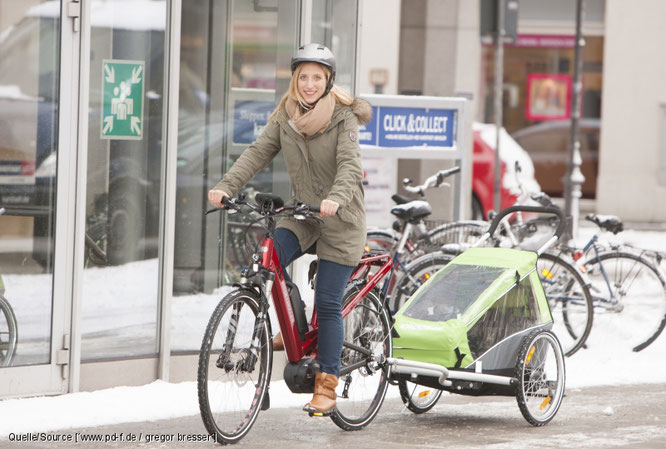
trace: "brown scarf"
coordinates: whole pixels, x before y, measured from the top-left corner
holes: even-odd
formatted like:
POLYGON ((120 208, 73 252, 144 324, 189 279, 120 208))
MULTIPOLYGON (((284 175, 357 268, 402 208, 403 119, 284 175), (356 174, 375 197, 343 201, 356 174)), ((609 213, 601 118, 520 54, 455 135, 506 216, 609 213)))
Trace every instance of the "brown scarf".
POLYGON ((287 99, 285 106, 287 112, 291 120, 302 134, 308 136, 312 136, 318 133, 325 131, 330 124, 332 116, 336 104, 334 95, 327 94, 318 101, 313 109, 303 113, 298 102, 290 98, 287 99))

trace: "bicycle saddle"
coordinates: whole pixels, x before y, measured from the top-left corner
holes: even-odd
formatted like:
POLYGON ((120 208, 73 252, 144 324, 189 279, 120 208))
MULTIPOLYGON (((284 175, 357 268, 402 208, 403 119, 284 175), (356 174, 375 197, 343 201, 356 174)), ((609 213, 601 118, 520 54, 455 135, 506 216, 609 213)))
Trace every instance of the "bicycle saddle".
POLYGON ((432 212, 432 208, 428 202, 420 200, 413 200, 408 203, 395 206, 391 209, 391 213, 397 217, 404 220, 410 220, 422 218, 431 214, 432 212))
POLYGON ((588 214, 585 219, 594 223, 601 228, 616 234, 623 231, 623 222, 619 217, 611 215, 606 215, 588 214))
POLYGON ((391 198, 396 204, 400 205, 408 203, 412 201, 413 201, 413 199, 399 194, 393 194, 391 198))

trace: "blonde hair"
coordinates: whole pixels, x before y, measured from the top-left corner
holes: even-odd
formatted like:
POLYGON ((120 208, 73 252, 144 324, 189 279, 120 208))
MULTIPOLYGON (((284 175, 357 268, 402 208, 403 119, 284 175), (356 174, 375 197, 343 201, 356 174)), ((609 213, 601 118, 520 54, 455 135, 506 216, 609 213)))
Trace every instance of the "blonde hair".
MULTIPOLYGON (((286 94, 282 98, 277 106, 272 113, 268 120, 270 122, 275 116, 279 110, 283 108, 288 98, 290 98, 300 104, 305 109, 307 109, 308 105, 298 91, 298 85, 297 81, 304 63, 299 64, 291 77, 289 87, 286 94)), ((346 90, 334 84, 329 93, 333 95, 337 104, 350 106, 353 102, 355 98, 346 90)), ((330 76, 331 77, 329 68, 321 64, 319 64, 326 76, 327 84, 330 76)))

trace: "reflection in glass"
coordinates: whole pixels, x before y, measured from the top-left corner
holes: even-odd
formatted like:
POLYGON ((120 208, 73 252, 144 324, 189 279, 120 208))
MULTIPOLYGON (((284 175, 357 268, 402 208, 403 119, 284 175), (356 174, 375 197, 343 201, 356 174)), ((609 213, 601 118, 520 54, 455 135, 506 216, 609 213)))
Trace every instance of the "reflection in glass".
POLYGON ((0 123, 0 209, 5 208, 0 221, 0 367, 50 363, 54 221, 56 172, 58 82, 59 74, 59 60, 60 2, 20 2, 0 0, 0 123))
POLYGON ((85 264, 82 301, 82 360, 155 354, 157 350, 158 262, 157 255, 159 224, 162 145, 163 92, 166 10, 166 1, 136 0, 115 0, 111 1, 93 1, 91 5, 91 34, 88 151, 85 264))

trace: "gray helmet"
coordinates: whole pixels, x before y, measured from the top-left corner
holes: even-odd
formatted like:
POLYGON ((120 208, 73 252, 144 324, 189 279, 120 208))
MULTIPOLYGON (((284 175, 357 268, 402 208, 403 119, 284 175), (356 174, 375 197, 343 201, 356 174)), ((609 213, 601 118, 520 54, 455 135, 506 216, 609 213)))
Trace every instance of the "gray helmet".
POLYGON ((326 46, 314 43, 309 43, 311 44, 302 45, 294 54, 291 60, 291 72, 294 73, 298 65, 304 62, 313 62, 321 64, 329 68, 331 73, 326 91, 324 94, 325 95, 329 92, 333 85, 336 73, 336 64, 334 55, 326 46))

